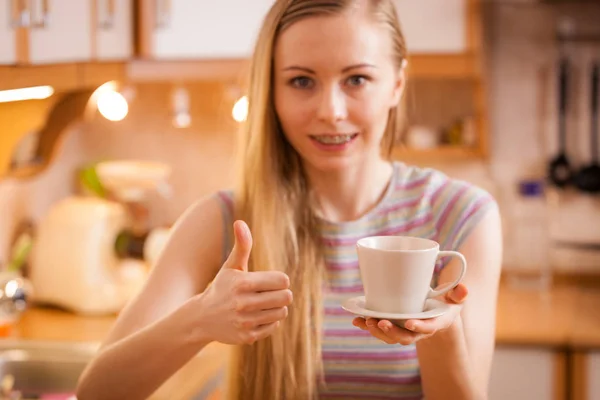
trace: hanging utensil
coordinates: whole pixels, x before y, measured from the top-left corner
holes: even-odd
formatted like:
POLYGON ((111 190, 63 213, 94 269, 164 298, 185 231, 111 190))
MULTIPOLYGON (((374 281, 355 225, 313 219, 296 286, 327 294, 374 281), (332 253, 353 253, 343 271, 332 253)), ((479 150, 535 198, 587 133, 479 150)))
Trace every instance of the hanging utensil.
POLYGON ((571 182, 572 176, 572 169, 566 153, 566 125, 567 107, 568 85, 568 60, 564 58, 560 61, 559 80, 559 152, 555 158, 551 161, 548 167, 550 180, 558 187, 565 187, 571 182))
POLYGON ((592 159, 589 165, 581 169, 579 173, 575 176, 574 183, 581 190, 590 193, 596 193, 600 192, 600 162, 598 152, 598 109, 599 79, 600 67, 597 61, 592 66, 591 85, 591 100, 590 98, 591 110, 590 143, 592 159))

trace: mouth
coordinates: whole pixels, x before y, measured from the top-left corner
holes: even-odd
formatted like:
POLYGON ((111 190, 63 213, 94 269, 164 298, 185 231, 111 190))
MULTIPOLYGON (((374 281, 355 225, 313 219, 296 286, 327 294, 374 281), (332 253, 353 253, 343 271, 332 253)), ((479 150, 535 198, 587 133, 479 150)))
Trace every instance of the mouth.
POLYGON ((314 135, 310 135, 311 139, 312 139, 322 144, 327 145, 336 145, 345 144, 350 142, 358 136, 358 133, 353 133, 351 134, 334 134, 314 135))

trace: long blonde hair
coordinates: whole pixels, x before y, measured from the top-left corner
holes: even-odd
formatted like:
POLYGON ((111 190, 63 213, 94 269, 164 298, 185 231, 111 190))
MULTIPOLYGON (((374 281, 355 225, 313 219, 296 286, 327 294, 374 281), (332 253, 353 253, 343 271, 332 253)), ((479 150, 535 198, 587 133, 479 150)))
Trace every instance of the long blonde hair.
MULTIPOLYGON (((252 345, 236 347, 229 375, 229 397, 233 399, 255 400, 286 399, 310 399, 316 397, 322 374, 321 343, 322 307, 321 300, 324 266, 318 221, 315 215, 308 184, 299 156, 285 138, 278 121, 274 106, 272 81, 274 45, 278 36, 289 26, 306 18, 325 15, 338 15, 360 0, 277 0, 266 17, 259 35, 251 63, 248 93, 249 107, 247 120, 242 129, 240 140, 240 169, 235 194, 236 217, 247 222, 255 239, 249 266, 249 270, 281 270, 289 275, 294 299, 287 318, 279 329, 268 338, 252 345)), ((399 70, 406 56, 405 44, 392 0, 367 0, 371 16, 388 26, 393 40, 395 61, 399 70)), ((390 110, 388 123, 382 142, 382 149, 390 150, 396 139, 399 121, 399 107, 390 110)))

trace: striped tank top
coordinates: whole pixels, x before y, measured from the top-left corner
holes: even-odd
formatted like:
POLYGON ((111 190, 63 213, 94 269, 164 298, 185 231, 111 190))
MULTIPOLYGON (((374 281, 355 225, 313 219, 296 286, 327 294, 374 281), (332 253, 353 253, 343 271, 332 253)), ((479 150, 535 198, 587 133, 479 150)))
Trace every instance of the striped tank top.
MULTIPOLYGON (((324 307, 322 352, 326 387, 320 393, 320 399, 422 399, 422 392, 419 365, 415 345, 404 346, 386 344, 352 325, 354 316, 342 309, 341 305, 345 299, 363 294, 355 242, 364 237, 382 235, 399 235, 420 237, 438 241, 441 250, 457 250, 470 231, 489 209, 496 206, 494 199, 484 190, 466 182, 450 178, 439 171, 414 167, 395 161, 391 181, 381 201, 367 214, 355 221, 339 223, 321 221, 321 237, 324 244, 327 286, 324 296, 324 307)), ((233 203, 231 192, 218 192, 222 206, 227 233, 231 231, 233 203)), ((231 246, 229 238, 223 248, 224 260, 229 253, 231 246)), ((448 259, 440 259, 436 268, 437 274, 443 268, 448 259)))

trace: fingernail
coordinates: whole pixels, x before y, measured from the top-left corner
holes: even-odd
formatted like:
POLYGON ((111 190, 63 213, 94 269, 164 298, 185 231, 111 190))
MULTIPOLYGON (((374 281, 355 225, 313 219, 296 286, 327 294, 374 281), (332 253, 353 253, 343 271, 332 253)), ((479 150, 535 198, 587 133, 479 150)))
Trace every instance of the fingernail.
POLYGON ((412 331, 415 331, 413 330, 417 329, 417 325, 416 323, 412 323, 412 324, 407 325, 406 328, 412 331))
POLYGON ((387 324, 384 324, 381 328, 385 333, 389 332, 390 328, 387 324))

